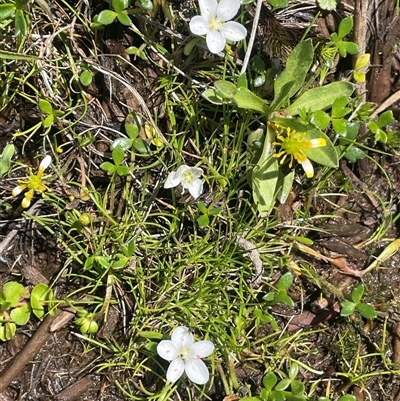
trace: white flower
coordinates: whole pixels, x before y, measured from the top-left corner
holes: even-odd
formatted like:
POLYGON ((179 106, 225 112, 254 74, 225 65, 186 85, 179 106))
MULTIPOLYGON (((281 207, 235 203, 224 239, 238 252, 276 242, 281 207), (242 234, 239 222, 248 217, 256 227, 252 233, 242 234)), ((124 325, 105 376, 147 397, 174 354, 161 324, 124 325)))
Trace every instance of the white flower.
POLYGON ((233 41, 239 41, 245 38, 247 34, 246 28, 238 22, 230 21, 237 13, 240 7, 240 0, 221 0, 218 4, 217 0, 199 0, 199 4, 201 15, 192 18, 189 25, 192 33, 198 35, 206 35, 206 41, 208 49, 213 53, 217 53, 223 50, 226 43, 226 39, 233 41))
POLYGON ((157 347, 157 352, 160 357, 171 362, 167 372, 167 380, 173 383, 177 381, 181 376, 185 372, 189 379, 195 383, 201 385, 205 384, 209 379, 209 373, 205 363, 200 359, 210 355, 214 350, 214 345, 211 341, 205 340, 194 343, 194 337, 187 327, 179 326, 172 331, 171 340, 162 340, 157 347))
POLYGON ((203 190, 203 182, 200 178, 204 171, 200 168, 192 167, 185 165, 181 165, 176 172, 174 171, 169 174, 163 188, 172 188, 178 186, 180 183, 184 189, 188 189, 193 198, 196 199, 200 196, 203 190))

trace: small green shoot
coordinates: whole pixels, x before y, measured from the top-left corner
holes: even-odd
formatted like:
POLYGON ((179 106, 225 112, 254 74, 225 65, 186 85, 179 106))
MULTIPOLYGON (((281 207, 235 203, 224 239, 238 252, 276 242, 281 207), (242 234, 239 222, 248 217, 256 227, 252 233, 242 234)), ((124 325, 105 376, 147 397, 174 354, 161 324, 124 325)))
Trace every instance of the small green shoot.
POLYGON ((345 317, 352 315, 356 311, 360 313, 364 318, 373 319, 377 317, 377 314, 374 307, 370 304, 362 303, 361 300, 365 290, 363 283, 354 288, 351 294, 351 301, 347 300, 341 303, 341 310, 340 314, 345 317))
POLYGON ((391 110, 388 110, 379 115, 378 120, 377 122, 373 121, 369 122, 368 125, 369 130, 374 134, 375 138, 375 140, 380 142, 384 144, 387 143, 388 135, 387 137, 387 132, 382 129, 386 126, 387 126, 393 122, 394 120, 393 114, 391 110))
POLYGON ((291 297, 286 293, 291 286, 293 282, 293 277, 292 273, 288 272, 280 277, 276 286, 276 290, 270 292, 263 297, 263 300, 267 302, 270 305, 274 305, 278 303, 282 303, 290 307, 294 307, 294 303, 291 297))

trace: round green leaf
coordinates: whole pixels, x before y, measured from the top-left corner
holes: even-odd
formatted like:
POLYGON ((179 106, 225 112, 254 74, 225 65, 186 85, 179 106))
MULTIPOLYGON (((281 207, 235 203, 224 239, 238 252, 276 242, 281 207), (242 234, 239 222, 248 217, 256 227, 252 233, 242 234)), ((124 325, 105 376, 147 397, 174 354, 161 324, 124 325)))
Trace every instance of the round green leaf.
POLYGON ((87 86, 89 86, 92 82, 93 78, 93 74, 89 70, 85 70, 80 74, 79 79, 82 85, 87 86))
POLYGON ((118 13, 124 10, 128 7, 129 3, 129 0, 112 0, 112 6, 114 10, 118 13))
POLYGON ((269 372, 269 373, 265 375, 262 381, 264 388, 270 391, 271 391, 274 386, 276 385, 277 381, 277 377, 274 372, 269 372))
POLYGON ((353 147, 347 151, 345 155, 345 156, 349 161, 354 163, 355 162, 360 159, 363 159, 366 155, 364 151, 357 147, 353 147))
POLYGON ((292 390, 293 394, 300 395, 305 392, 305 387, 303 383, 298 380, 294 380, 291 384, 291 392, 292 390))
POLYGON ((29 321, 30 315, 30 309, 29 304, 26 303, 20 307, 13 309, 10 313, 10 317, 13 321, 15 323, 20 326, 24 325, 29 321))
POLYGON ((354 313, 355 309, 355 304, 352 302, 345 300, 341 305, 341 310, 340 315, 343 316, 349 316, 354 313))
POLYGON ((373 319, 377 317, 377 314, 374 307, 372 305, 368 304, 358 304, 356 308, 357 310, 364 318, 373 319))
POLYGON ((353 302, 356 303, 360 302, 365 290, 365 288, 363 284, 360 284, 352 290, 351 297, 353 302))
POLYGON ((128 138, 116 138, 111 145, 110 149, 113 150, 118 146, 122 148, 124 152, 125 151, 128 151, 132 146, 132 139, 128 138))
POLYGON ((117 17, 117 13, 111 10, 104 10, 100 12, 97 18, 97 22, 103 25, 108 25, 114 22, 115 18, 117 17))
POLYGON ((43 113, 48 114, 53 114, 53 110, 52 105, 48 101, 44 99, 40 99, 38 103, 40 109, 43 113))
POLYGON ((4 283, 3 290, 3 294, 6 301, 10 303, 10 307, 14 307, 18 305, 20 298, 24 296, 23 295, 25 292, 25 288, 22 284, 12 281, 5 284, 4 283))
POLYGON ((129 26, 133 23, 132 22, 129 16, 125 13, 122 12, 117 14, 117 18, 120 23, 125 26, 129 26))

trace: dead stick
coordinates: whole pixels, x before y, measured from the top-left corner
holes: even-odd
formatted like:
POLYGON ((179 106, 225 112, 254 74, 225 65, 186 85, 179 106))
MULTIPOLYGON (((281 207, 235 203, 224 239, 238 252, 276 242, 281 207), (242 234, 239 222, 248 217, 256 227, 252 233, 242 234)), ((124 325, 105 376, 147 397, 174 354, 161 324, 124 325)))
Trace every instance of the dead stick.
POLYGON ((50 327, 54 319, 55 318, 49 315, 40 323, 39 327, 26 344, 18 353, 0 374, 0 393, 6 390, 9 385, 10 385, 11 381, 16 379, 25 367, 35 356, 47 340, 50 334, 50 327))

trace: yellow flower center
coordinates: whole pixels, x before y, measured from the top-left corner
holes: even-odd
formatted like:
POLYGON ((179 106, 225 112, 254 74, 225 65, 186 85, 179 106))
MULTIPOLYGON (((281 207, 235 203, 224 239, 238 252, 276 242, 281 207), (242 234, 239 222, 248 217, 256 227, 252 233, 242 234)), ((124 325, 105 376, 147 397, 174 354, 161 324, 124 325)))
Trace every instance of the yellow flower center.
POLYGON ((216 18, 211 18, 208 23, 208 26, 210 31, 216 31, 220 30, 224 22, 224 21, 219 18, 215 17, 216 18))
POLYGON ((195 179, 194 175, 191 170, 188 170, 182 173, 182 182, 183 180, 186 184, 190 184, 193 183, 194 179, 195 179))

